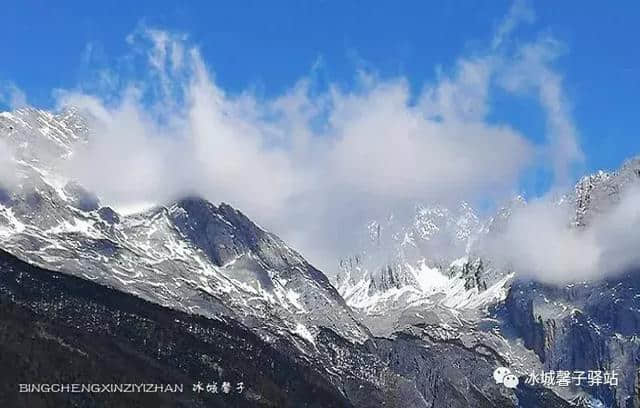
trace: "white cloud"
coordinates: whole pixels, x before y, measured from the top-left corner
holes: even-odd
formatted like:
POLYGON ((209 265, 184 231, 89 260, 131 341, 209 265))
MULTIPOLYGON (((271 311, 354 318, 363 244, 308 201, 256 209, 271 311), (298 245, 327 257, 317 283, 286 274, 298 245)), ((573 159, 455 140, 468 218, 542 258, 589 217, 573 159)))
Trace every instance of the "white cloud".
POLYGON ((575 214, 575 208, 565 205, 560 205, 545 197, 514 211, 506 229, 489 240, 482 249, 490 258, 500 263, 508 264, 521 275, 528 276, 547 283, 558 284, 592 279, 627 271, 640 266, 640 254, 637 249, 640 245, 640 189, 634 187, 625 192, 618 203, 614 203, 604 212, 593 218, 592 222, 585 227, 573 227, 569 222, 575 214))
MULTIPOLYGON (((344 90, 334 86, 320 96, 311 97, 305 79, 285 95, 273 100, 260 100, 249 93, 236 96, 227 95, 214 81, 197 49, 188 47, 181 38, 153 30, 146 36, 154 41, 148 51, 150 79, 159 81, 163 97, 146 104, 143 92, 134 82, 123 90, 117 103, 111 104, 97 96, 74 92, 60 92, 60 103, 78 106, 93 118, 94 133, 89 144, 81 147, 69 165, 68 171, 115 206, 150 200, 160 202, 188 193, 200 194, 214 201, 229 201, 276 230, 298 238, 296 244, 305 249, 319 245, 313 238, 299 239, 305 216, 327 224, 347 207, 390 207, 407 199, 444 200, 510 188, 532 156, 533 148, 523 135, 505 125, 492 125, 484 121, 490 75, 487 61, 461 61, 459 71, 424 91, 421 104, 411 105, 408 87, 403 79, 383 80, 365 76, 356 90, 344 90), (319 117, 323 126, 312 125, 319 117)), ((337 232, 328 224, 327 238, 337 232)))
POLYGON ((126 39, 132 48, 132 58, 142 56, 146 65, 145 76, 125 82, 111 81, 112 89, 101 87, 98 93, 69 90, 58 91, 59 105, 76 105, 90 117, 93 131, 89 144, 80 147, 65 170, 116 208, 126 208, 149 202, 162 203, 187 194, 199 194, 214 202, 227 201, 283 237, 331 274, 337 257, 352 250, 354 233, 369 219, 415 200, 444 203, 460 199, 498 197, 513 190, 522 171, 532 163, 538 148, 510 125, 489 122, 492 87, 501 86, 509 92, 536 91, 547 110, 553 135, 549 137, 549 154, 566 157, 570 147, 560 135, 573 128, 563 104, 557 110, 552 103, 562 99, 561 82, 551 67, 552 55, 545 53, 549 43, 535 43, 510 52, 500 46, 518 22, 529 19, 524 11, 516 9, 495 34, 502 39, 484 54, 459 59, 453 73, 443 74, 416 96, 411 94, 405 78, 380 78, 373 72, 358 72, 358 85, 348 90, 331 83, 325 91, 313 90, 313 79, 303 78, 281 96, 269 99, 259 98, 249 91, 231 96, 218 85, 196 46, 192 46, 184 35, 142 27, 126 39), (536 78, 542 72, 554 84, 536 78))

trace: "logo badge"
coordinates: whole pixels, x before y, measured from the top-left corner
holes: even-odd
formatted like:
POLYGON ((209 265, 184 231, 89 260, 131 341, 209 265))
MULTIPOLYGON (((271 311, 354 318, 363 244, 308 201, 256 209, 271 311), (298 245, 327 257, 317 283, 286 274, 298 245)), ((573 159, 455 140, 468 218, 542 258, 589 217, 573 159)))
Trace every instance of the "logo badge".
POLYGON ((495 379, 496 384, 502 384, 506 387, 512 389, 517 387, 519 383, 518 377, 512 374, 510 369, 505 367, 499 367, 494 370, 493 375, 494 381, 495 379))

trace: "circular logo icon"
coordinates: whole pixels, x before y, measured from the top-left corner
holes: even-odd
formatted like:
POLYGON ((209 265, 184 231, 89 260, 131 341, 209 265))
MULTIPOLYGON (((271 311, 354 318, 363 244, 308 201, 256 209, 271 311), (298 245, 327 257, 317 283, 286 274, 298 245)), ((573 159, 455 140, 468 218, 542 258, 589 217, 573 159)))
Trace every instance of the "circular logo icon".
POLYGON ((517 387, 519 383, 519 378, 512 374, 509 374, 503 377, 503 385, 508 388, 512 389, 517 387))

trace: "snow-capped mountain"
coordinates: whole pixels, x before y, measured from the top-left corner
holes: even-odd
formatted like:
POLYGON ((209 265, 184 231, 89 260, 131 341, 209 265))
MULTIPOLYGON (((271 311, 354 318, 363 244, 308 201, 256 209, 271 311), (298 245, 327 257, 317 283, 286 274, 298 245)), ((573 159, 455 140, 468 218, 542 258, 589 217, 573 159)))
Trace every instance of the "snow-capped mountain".
MULTIPOLYGON (((576 315, 538 313, 541 303, 555 295, 555 301, 591 313, 599 331, 597 338, 613 350, 621 346, 625 351, 602 356, 601 362, 629 365, 638 354, 631 337, 640 334, 635 322, 616 325, 622 315, 636 308, 634 283, 616 292, 622 300, 607 310, 608 303, 571 288, 526 291, 512 270, 499 269, 473 251, 476 242, 507 224, 513 207, 526 204, 518 198, 488 220, 482 220, 466 202, 452 208, 418 205, 408 218, 394 217, 365 226, 361 252, 341 261, 341 270, 335 282, 336 290, 326 276, 275 235, 254 224, 246 215, 226 204, 214 204, 198 197, 187 197, 134 214, 122 214, 100 203, 100 199, 59 170, 78 144, 90 142, 90 123, 74 108, 55 114, 30 108, 0 114, 0 142, 9 150, 11 173, 11 186, 0 187, 0 250, 0 295, 31 313, 61 327, 58 344, 83 347, 75 338, 78 329, 89 335, 104 325, 109 336, 138 344, 141 358, 180 368, 205 365, 195 374, 233 368, 232 362, 206 364, 197 355, 184 359, 174 352, 181 336, 198 335, 198 346, 227 337, 229 347, 244 351, 242 356, 235 356, 248 370, 251 350, 269 350, 271 365, 259 364, 251 377, 265 379, 240 406, 294 406, 292 401, 274 399, 274 395, 295 395, 297 406, 508 407, 568 407, 575 393, 559 396, 563 390, 524 386, 513 391, 493 382, 492 373, 497 366, 507 365, 518 375, 560 364, 581 330, 570 331, 576 315), (166 334, 170 344, 164 354, 146 344, 157 344, 148 321, 163 321, 162 315, 187 324, 166 334), (118 300, 98 307, 87 293, 105 295, 118 300), (153 317, 131 310, 132 301, 145 312, 160 304, 166 312, 153 312, 153 317), (135 315, 124 327, 138 330, 134 336, 120 328, 120 316, 135 315), (325 405, 304 398, 313 398, 323 389, 325 405), (21 282, 29 282, 30 292, 20 291, 21 282), (620 333, 625 337, 616 343, 609 340, 620 333), (290 371, 279 375, 277 367, 290 371), (81 295, 69 288, 82 288, 81 295), (97 314, 86 322, 86 314, 97 314), (83 313, 68 307, 70 302, 83 313), (611 319, 609 328, 601 321, 611 319)), ((602 181, 593 180, 591 190, 576 190, 580 203, 594 203, 602 181)), ((595 395, 606 402, 621 401, 633 394, 629 381, 618 395, 595 395)), ((607 180, 633 180, 637 161, 627 170, 608 176, 607 180)), ((580 205, 582 215, 595 210, 596 205, 580 205)))
MULTIPOLYGON (((341 272, 336 279, 336 286, 347 302, 375 334, 384 335, 417 327, 429 327, 432 336, 467 341, 475 337, 473 344, 489 344, 515 366, 521 365, 525 371, 538 368, 550 370, 608 368, 628 373, 617 389, 586 389, 592 394, 587 398, 605 406, 629 406, 637 394, 640 326, 637 322, 640 309, 640 272, 632 270, 612 278, 576 283, 558 287, 519 278, 517 272, 480 255, 484 240, 502 232, 507 226, 514 211, 527 206, 526 201, 518 195, 494 214, 482 220, 466 204, 453 211, 441 207, 427 208, 418 205, 414 218, 400 221, 391 217, 383 223, 373 222, 366 226, 370 241, 359 254, 340 262, 341 272), (447 250, 433 249, 433 241, 446 242, 447 250), (530 356, 527 350, 533 350, 537 356, 530 356)), ((582 178, 571 192, 563 196, 555 205, 568 207, 575 216, 566 222, 567 227, 582 228, 618 203, 625 192, 640 185, 640 157, 624 162, 620 170, 613 172, 599 172, 582 178)), ((574 398, 564 390, 556 388, 569 399, 574 398)))
POLYGON ((457 313, 473 313, 503 300, 506 295, 506 284, 514 274, 504 273, 496 277, 483 259, 473 255, 473 243, 488 230, 471 207, 463 201, 453 211, 441 206, 428 207, 418 204, 413 215, 404 219, 392 216, 383 222, 371 221, 366 228, 368 240, 359 254, 340 261, 340 272, 335 279, 337 289, 352 308, 365 315, 369 325, 375 332, 384 333, 397 328, 392 316, 409 308, 436 309, 447 309, 457 313))
POLYGON ((74 133, 87 134, 72 110, 57 116, 30 109, 2 115, 2 128, 9 129, 8 140, 16 147, 16 166, 21 178, 19 185, 0 201, 0 243, 4 249, 48 269, 59 270, 140 296, 148 300, 174 308, 211 317, 226 314, 249 325, 256 319, 279 320, 276 331, 285 328, 313 345, 314 326, 328 327, 349 339, 362 342, 368 337, 367 330, 352 317, 343 300, 324 276, 278 238, 255 225, 240 212, 225 204, 217 206, 197 198, 187 198, 172 204, 125 216, 100 205, 99 199, 72 181, 65 180, 55 173, 56 160, 72 154, 72 144, 82 139, 74 133), (32 144, 55 154, 44 158, 33 153, 32 144))
POLYGON ((626 191, 632 185, 637 185, 640 177, 640 156, 626 161, 618 171, 610 172, 600 171, 594 174, 583 177, 576 185, 574 191, 565 198, 567 202, 575 205, 575 221, 576 225, 583 226, 589 223, 592 217, 596 217, 612 205, 619 202, 622 193, 626 191))
POLYGON ((99 199, 59 171, 61 162, 72 155, 76 143, 86 143, 91 134, 73 109, 56 116, 30 108, 1 115, 2 141, 11 148, 15 184, 0 191, 0 248, 28 263, 50 271, 57 271, 118 290, 172 309, 225 322, 236 322, 251 330, 266 344, 317 367, 324 377, 352 401, 377 393, 377 399, 383 398, 383 379, 390 376, 389 370, 376 356, 364 351, 363 344, 371 339, 370 331, 357 320, 342 298, 324 275, 276 236, 260 228, 239 211, 226 204, 215 205, 197 197, 188 197, 134 214, 125 215, 101 204, 99 199))

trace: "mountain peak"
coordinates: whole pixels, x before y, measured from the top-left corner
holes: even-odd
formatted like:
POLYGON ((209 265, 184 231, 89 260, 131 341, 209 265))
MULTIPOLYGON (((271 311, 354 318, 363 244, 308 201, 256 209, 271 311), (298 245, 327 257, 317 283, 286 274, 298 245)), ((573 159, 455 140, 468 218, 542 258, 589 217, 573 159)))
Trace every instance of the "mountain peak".
POLYGON ((576 209, 575 224, 579 226, 583 226, 589 224, 591 218, 605 211, 613 204, 619 202, 621 194, 628 190, 631 185, 640 186, 640 156, 626 160, 618 171, 608 172, 601 170, 592 174, 582 177, 575 187, 571 197, 576 209))
POLYGON ((222 203, 217 207, 205 199, 194 197, 190 197, 178 201, 170 211, 170 216, 179 231, 194 245, 204 251, 214 264, 221 266, 243 254, 261 252, 261 242, 268 238, 268 234, 253 223, 244 215, 229 205, 222 203))

